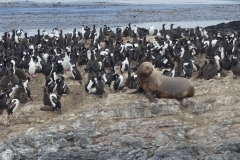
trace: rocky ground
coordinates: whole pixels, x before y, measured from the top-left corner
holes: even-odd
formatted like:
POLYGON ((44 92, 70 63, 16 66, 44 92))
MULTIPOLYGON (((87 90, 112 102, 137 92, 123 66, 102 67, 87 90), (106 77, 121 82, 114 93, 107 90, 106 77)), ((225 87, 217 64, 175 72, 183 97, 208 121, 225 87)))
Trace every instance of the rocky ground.
MULTIPOLYGON (((0 159, 7 160, 21 159, 24 160, 36 159, 41 160, 66 159, 70 160, 81 159, 88 160, 99 159, 104 160, 109 159, 114 160, 121 159, 160 160, 158 159, 171 160, 182 159, 187 160, 200 159, 213 160, 240 159, 240 110, 239 106, 240 102, 240 77, 233 79, 232 71, 226 71, 229 76, 219 79, 206 80, 190 78, 195 88, 195 93, 194 97, 184 99, 180 101, 173 99, 159 99, 158 104, 152 103, 141 94, 132 95, 122 91, 115 93, 110 89, 106 88, 106 93, 102 99, 99 98, 95 95, 84 93, 84 87, 79 85, 77 81, 70 80, 71 75, 70 72, 63 73, 71 92, 61 98, 62 108, 62 115, 55 112, 39 111, 43 104, 43 87, 45 83, 44 75, 40 73, 37 74, 37 78, 32 79, 30 86, 33 100, 21 105, 14 116, 10 117, 9 123, 9 127, 0 126, 0 159)), ((86 82, 87 74, 83 71, 83 66, 78 66, 84 78, 83 83, 86 82)), ((204 58, 199 55, 198 59, 204 58)))

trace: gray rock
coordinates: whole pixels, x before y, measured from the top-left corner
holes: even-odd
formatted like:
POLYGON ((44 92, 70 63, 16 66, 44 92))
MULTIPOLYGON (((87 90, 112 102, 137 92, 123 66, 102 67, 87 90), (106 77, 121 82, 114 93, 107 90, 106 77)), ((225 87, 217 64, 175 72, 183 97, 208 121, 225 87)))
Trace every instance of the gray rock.
POLYGON ((195 97, 190 97, 192 98, 187 98, 183 99, 183 100, 182 104, 185 109, 191 113, 196 114, 196 115, 201 114, 214 108, 214 103, 216 99, 215 97, 208 97, 205 99, 199 99, 195 97))
POLYGON ((156 136, 152 143, 154 145, 161 146, 159 147, 164 147, 168 146, 169 142, 170 144, 173 139, 172 138, 172 137, 162 132, 159 132, 156 136))
POLYGON ((152 114, 156 114, 160 116, 163 116, 176 114, 181 112, 180 106, 181 106, 180 102, 174 99, 161 99, 161 101, 157 103, 151 103, 150 106, 150 111, 152 114))
POLYGON ((156 150, 154 155, 152 159, 154 160, 166 158, 169 159, 167 158, 173 159, 171 158, 178 159, 188 159, 197 160, 197 159, 194 154, 191 148, 187 148, 179 150, 175 150, 167 149, 169 150, 163 149, 158 149, 156 150))
POLYGON ((215 154, 217 155, 206 156, 206 158, 204 159, 209 160, 224 160, 224 159, 221 154, 215 154))
POLYGON ((14 158, 14 154, 13 150, 12 150, 8 148, 6 148, 4 152, 3 150, 0 154, 0 156, 1 160, 13 160, 14 158))
POLYGON ((33 153, 37 150, 35 149, 25 145, 22 145, 21 147, 14 149, 14 152, 16 152, 17 156, 14 157, 20 157, 21 155, 24 159, 28 160, 32 159, 33 153))
POLYGON ((80 146, 78 147, 87 148, 85 147, 92 144, 92 142, 91 138, 87 137, 85 137, 81 138, 77 143, 76 141, 75 146, 80 146))
POLYGON ((140 137, 138 137, 134 138, 133 136, 129 135, 125 135, 121 137, 120 140, 122 144, 127 146, 130 147, 135 148, 133 149, 140 148, 144 147, 146 143, 144 139, 140 137))
POLYGON ((67 147, 71 145, 69 143, 66 139, 62 138, 56 141, 56 146, 59 148, 67 147))

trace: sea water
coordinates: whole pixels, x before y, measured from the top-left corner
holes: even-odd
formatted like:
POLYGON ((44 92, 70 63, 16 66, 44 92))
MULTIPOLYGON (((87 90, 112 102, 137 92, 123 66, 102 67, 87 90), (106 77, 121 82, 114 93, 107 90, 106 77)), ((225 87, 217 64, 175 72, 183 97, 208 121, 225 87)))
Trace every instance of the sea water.
POLYGON ((130 21, 133 26, 148 28, 153 26, 157 29, 161 29, 162 24, 166 24, 166 29, 169 28, 170 24, 174 24, 175 27, 180 26, 184 28, 193 28, 197 26, 205 27, 210 25, 214 25, 220 23, 226 23, 235 20, 239 20, 240 1, 238 0, 194 0, 117 0, 57 0, 41 0, 41 3, 37 0, 0 0, 0 12, 1 16, 0 27, 0 33, 7 31, 9 32, 13 29, 23 29, 31 35, 35 35, 38 29, 44 29, 49 32, 56 27, 63 29, 64 33, 69 32, 76 28, 80 30, 82 24, 91 26, 96 23, 97 30, 105 24, 106 24, 114 29, 117 27, 125 28, 130 21), (150 13, 155 10, 159 10, 159 13, 155 14, 150 13), (121 19, 117 19, 117 14, 122 14, 121 19), (138 9, 143 10, 143 14, 139 14, 138 9), (82 16, 86 16, 81 21, 78 19, 82 16), (71 17, 77 17, 76 19, 72 19, 71 17))

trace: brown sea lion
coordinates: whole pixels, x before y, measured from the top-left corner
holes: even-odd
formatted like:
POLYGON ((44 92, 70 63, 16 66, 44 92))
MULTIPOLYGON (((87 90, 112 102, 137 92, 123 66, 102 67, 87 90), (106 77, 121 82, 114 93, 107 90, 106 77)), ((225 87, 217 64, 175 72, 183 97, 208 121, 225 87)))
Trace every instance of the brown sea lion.
POLYGON ((146 94, 145 94, 147 98, 153 102, 157 103, 158 102, 156 98, 175 98, 180 99, 186 97, 192 97, 194 94, 194 88, 191 82, 187 79, 180 77, 170 77, 162 75, 158 70, 156 70, 150 62, 143 62, 139 67, 137 72, 137 76, 139 87, 137 91, 133 92, 134 93, 143 92, 144 90, 146 94))

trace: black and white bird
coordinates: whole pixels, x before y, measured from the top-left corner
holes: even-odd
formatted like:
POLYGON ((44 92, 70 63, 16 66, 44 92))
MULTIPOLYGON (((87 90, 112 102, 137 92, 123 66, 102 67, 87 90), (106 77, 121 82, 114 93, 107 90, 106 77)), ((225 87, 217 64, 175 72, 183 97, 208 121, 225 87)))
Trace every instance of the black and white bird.
POLYGON ((54 72, 50 75, 52 76, 46 79, 46 83, 45 87, 48 88, 48 92, 51 93, 55 91, 57 87, 57 82, 56 84, 57 77, 56 72, 54 72))
POLYGON ((101 76, 102 79, 108 87, 110 87, 113 80, 114 82, 115 78, 115 73, 116 75, 115 67, 112 67, 110 71, 111 72, 105 73, 101 76))
POLYGON ((23 83, 24 90, 27 94, 30 99, 33 100, 31 97, 30 87, 29 89, 28 84, 30 81, 30 77, 26 78, 28 79, 23 83))
MULTIPOLYGON (((65 55, 62 61, 63 61, 63 65, 62 63, 63 67, 63 68, 65 71, 69 70, 70 66, 70 57, 69 56, 70 52, 65 52, 65 55)), ((69 47, 66 47, 67 50, 69 47)))
POLYGON ((78 80, 80 84, 81 86, 82 84, 82 77, 80 73, 75 64, 71 64, 70 69, 73 79, 78 80))
POLYGON ((184 61, 182 65, 184 77, 187 78, 188 78, 192 77, 193 67, 192 61, 190 59, 185 61, 184 61))
POLYGON ((15 114, 15 112, 19 106, 20 103, 18 99, 12 99, 7 105, 7 109, 8 115, 13 115, 14 112, 15 114))
POLYGON ((31 57, 30 61, 28 65, 29 65, 28 72, 31 77, 35 78, 35 74, 34 76, 37 67, 36 64, 36 60, 35 62, 36 58, 37 57, 32 56, 31 57))
POLYGON ((57 94, 58 96, 62 96, 64 94, 69 94, 69 90, 64 80, 64 77, 59 77, 61 78, 57 78, 56 82, 57 86, 56 88, 57 94))
POLYGON ((239 57, 234 55, 234 57, 233 55, 231 59, 232 63, 231 68, 232 69, 233 77, 235 78, 237 78, 235 77, 240 75, 240 58, 239 57))
POLYGON ((6 109, 7 107, 7 102, 9 98, 8 94, 6 92, 6 88, 5 90, 0 96, 0 108, 2 109, 6 109))
POLYGON ((59 74, 63 74, 64 73, 63 62, 62 60, 58 60, 55 65, 56 69, 56 73, 59 74))
POLYGON ((113 86, 114 91, 119 90, 123 83, 123 76, 119 74, 115 74, 115 80, 113 86))
POLYGON ((7 64, 7 59, 4 59, 2 64, 0 64, 0 77, 3 77, 6 73, 8 69, 7 64))
POLYGON ((105 93, 104 89, 104 85, 101 79, 101 77, 95 77, 94 80, 96 90, 96 94, 98 94, 101 99, 103 97, 101 96, 105 93))
POLYGON ((128 69, 130 65, 129 56, 130 56, 128 52, 125 52, 125 57, 124 55, 125 59, 121 62, 120 69, 121 73, 122 73, 127 70, 128 70, 128 69))
POLYGON ((49 95, 49 98, 51 102, 53 108, 59 112, 61 115, 61 106, 60 97, 57 95, 52 93, 52 94, 49 95))
POLYGON ((16 93, 17 88, 19 88, 19 85, 15 84, 17 85, 11 85, 7 87, 7 91, 6 92, 8 95, 11 100, 13 98, 15 93, 16 93))
POLYGON ((89 79, 85 85, 85 92, 88 93, 92 93, 95 86, 94 80, 89 79))

